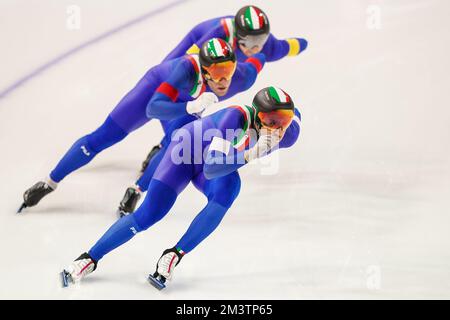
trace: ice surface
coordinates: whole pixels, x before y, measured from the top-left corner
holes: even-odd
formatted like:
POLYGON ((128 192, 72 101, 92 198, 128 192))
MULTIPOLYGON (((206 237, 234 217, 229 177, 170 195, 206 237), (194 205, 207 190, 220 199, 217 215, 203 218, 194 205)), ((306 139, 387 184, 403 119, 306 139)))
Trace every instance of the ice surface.
MULTIPOLYGON (((243 3, 239 1, 224 1, 222 6, 210 5, 211 1, 197 0, 183 3, 86 47, 39 74, 0 100, 0 239, 1 265, 0 298, 117 299, 271 298, 276 299, 343 298, 450 298, 450 199, 449 19, 450 2, 442 0, 253 1, 269 14, 273 33, 280 38, 299 36, 309 40, 308 50, 300 56, 267 65, 253 89, 221 105, 248 102, 259 88, 274 84, 290 93, 302 110, 302 137, 296 147, 279 153, 281 163, 276 176, 262 175, 259 167, 251 166, 242 170, 242 192, 217 231, 194 251, 184 258, 168 288, 158 293, 146 280, 163 250, 176 242, 205 203, 203 196, 190 186, 163 221, 103 259, 97 271, 82 284, 68 289, 61 289, 58 276, 62 268, 93 244, 113 222, 117 205, 148 151, 162 137, 159 123, 152 122, 100 156, 88 166, 69 177, 37 207, 16 215, 23 191, 37 180, 44 177, 75 139, 97 127, 122 96, 131 88, 148 68, 158 63, 196 22, 225 14, 234 14, 243 3), (374 16, 379 8, 381 29, 371 28, 374 16)), ((65 52, 141 15, 165 5, 165 1, 129 1, 93 0, 49 1, 1 0, 0 5, 0 90, 65 52), (71 31, 66 28, 67 7, 73 3, 81 8, 81 30, 71 31)))

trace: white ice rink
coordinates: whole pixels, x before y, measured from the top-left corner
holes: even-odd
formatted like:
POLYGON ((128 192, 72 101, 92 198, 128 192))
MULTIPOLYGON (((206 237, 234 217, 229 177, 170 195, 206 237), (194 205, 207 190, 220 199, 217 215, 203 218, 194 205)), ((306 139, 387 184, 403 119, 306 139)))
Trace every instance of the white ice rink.
POLYGON ((166 9, 167 1, 71 0, 0 0, 0 91, 13 88, 0 98, 0 298, 77 299, 308 299, 342 298, 347 299, 450 298, 450 20, 450 2, 446 0, 388 0, 252 1, 268 13, 273 32, 278 38, 303 37, 309 41, 309 48, 299 56, 267 65, 252 89, 220 105, 249 102, 257 90, 268 85, 277 85, 291 94, 302 112, 302 132, 300 140, 294 148, 280 152, 280 166, 277 175, 261 175, 259 168, 252 166, 241 170, 242 184, 241 194, 217 231, 185 258, 176 270, 174 280, 164 292, 158 292, 145 281, 163 250, 175 244, 206 201, 192 186, 184 192, 169 215, 161 222, 104 258, 95 272, 80 285, 65 289, 60 288, 58 272, 94 243, 116 219, 115 210, 126 188, 133 180, 142 160, 162 134, 159 124, 153 121, 117 145, 101 154, 89 165, 66 178, 55 192, 21 215, 15 214, 25 189, 46 175, 76 139, 98 127, 122 96, 131 89, 148 68, 158 63, 196 23, 214 17, 233 13, 249 2, 190 0, 166 9), (16 87, 14 83, 61 55, 86 43, 83 47, 16 87), (100 41, 88 41, 156 9, 147 19, 111 34, 100 41), (71 14, 66 11, 70 4, 81 8, 81 30, 70 30, 71 14))

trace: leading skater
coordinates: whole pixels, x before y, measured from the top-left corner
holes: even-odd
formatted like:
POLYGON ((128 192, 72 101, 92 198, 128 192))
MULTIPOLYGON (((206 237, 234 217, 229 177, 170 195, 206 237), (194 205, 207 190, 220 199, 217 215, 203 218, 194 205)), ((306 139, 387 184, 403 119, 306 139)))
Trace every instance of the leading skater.
MULTIPOLYGON (((231 45, 235 52, 238 61, 244 61, 252 55, 260 52, 264 54, 267 62, 277 61, 285 57, 298 55, 307 48, 307 40, 300 38, 277 39, 270 31, 270 24, 267 15, 258 7, 250 5, 242 7, 234 16, 229 15, 208 20, 196 25, 184 38, 181 42, 165 59, 178 58, 186 53, 199 53, 199 47, 205 40, 215 37, 223 39, 231 45)), ((119 205, 119 211, 121 216, 134 211, 142 193, 146 191, 150 180, 155 170, 162 158, 173 130, 180 127, 177 119, 175 122, 161 121, 166 135, 160 143, 151 149, 142 165, 138 178, 132 186, 128 187, 119 205)))
POLYGON ((238 195, 241 183, 238 170, 250 161, 266 155, 279 148, 289 148, 296 142, 300 132, 300 114, 289 95, 282 90, 274 87, 268 87, 259 91, 254 98, 251 106, 236 106, 223 109, 209 116, 190 123, 179 129, 170 144, 150 183, 147 194, 142 204, 135 212, 120 219, 106 232, 88 252, 84 253, 62 272, 64 286, 79 281, 96 269, 99 261, 107 254, 131 239, 138 233, 147 229, 163 218, 171 209, 178 196, 191 181, 207 198, 208 202, 192 222, 188 229, 175 246, 164 251, 157 263, 155 274, 149 276, 150 283, 159 289, 165 288, 165 281, 172 278, 174 269, 180 262, 184 255, 191 251, 216 229, 238 195))
POLYGON ((150 69, 132 90, 121 100, 98 129, 76 141, 44 181, 39 181, 24 193, 24 201, 19 212, 24 208, 36 205, 45 196, 56 189, 59 183, 68 175, 89 163, 97 154, 122 140, 129 134, 154 118, 165 120, 177 119, 176 125, 180 127, 187 123, 199 118, 205 109, 220 100, 228 99, 238 93, 249 89, 254 83, 265 62, 264 54, 258 53, 249 58, 243 63, 237 63, 235 54, 230 45, 221 39, 214 38, 205 42, 199 54, 193 54, 165 62, 150 69))

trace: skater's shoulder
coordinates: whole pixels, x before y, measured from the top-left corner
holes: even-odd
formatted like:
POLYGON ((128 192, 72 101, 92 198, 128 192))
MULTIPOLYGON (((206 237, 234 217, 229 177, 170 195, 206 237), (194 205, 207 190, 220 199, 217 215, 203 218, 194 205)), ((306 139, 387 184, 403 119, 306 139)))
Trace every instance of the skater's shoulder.
POLYGON ((170 72, 170 80, 169 81, 179 89, 188 89, 193 81, 197 79, 200 71, 198 61, 198 59, 195 59, 194 55, 185 55, 170 61, 172 64, 170 72))
POLYGON ((218 111, 212 115, 212 116, 219 125, 219 127, 230 129, 235 129, 242 128, 249 124, 252 116, 252 112, 250 107, 243 105, 233 105, 218 111))

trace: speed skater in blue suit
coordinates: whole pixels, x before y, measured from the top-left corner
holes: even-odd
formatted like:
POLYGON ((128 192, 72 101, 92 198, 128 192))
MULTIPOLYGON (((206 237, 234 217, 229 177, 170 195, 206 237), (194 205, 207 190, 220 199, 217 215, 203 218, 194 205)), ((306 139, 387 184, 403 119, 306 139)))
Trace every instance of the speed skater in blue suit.
MULTIPOLYGON (((205 21, 197 25, 188 33, 177 47, 165 59, 175 58, 186 53, 198 53, 200 45, 207 39, 213 37, 224 39, 233 47, 238 61, 245 61, 250 55, 262 52, 268 62, 276 61, 289 56, 295 56, 306 49, 308 44, 306 40, 302 38, 277 39, 270 31, 270 24, 267 15, 258 7, 250 5, 240 9, 235 16, 224 16, 205 21)), ((119 205, 119 211, 121 215, 133 212, 143 192, 145 192, 156 168, 164 155, 171 134, 183 124, 183 119, 177 119, 170 122, 162 122, 165 133, 165 136, 159 144, 154 146, 148 154, 142 165, 138 178, 132 186, 128 187, 119 205)))
MULTIPOLYGON (((257 53, 264 53, 267 62, 272 62, 277 61, 285 57, 297 56, 307 48, 308 44, 307 40, 303 38, 297 38, 277 39, 270 31, 270 24, 267 15, 259 8, 252 5, 242 7, 235 16, 229 15, 215 18, 204 21, 196 25, 165 58, 164 61, 178 58, 186 54, 198 54, 201 46, 204 42, 212 38, 219 38, 225 40, 233 49, 235 53, 237 61, 244 62, 251 56, 257 53)), ((165 133, 170 125, 169 121, 161 120, 165 133)))
POLYGON ((112 111, 101 126, 93 132, 78 139, 66 153, 44 181, 40 181, 27 190, 24 194, 24 201, 19 211, 26 207, 34 206, 45 196, 54 190, 66 176, 91 162, 97 154, 110 147, 122 140, 129 134, 142 126, 152 119, 157 119, 171 121, 179 128, 188 123, 199 118, 205 109, 220 100, 224 100, 248 89, 253 85, 265 63, 265 56, 261 53, 256 54, 242 62, 237 62, 234 51, 228 43, 218 38, 214 38, 205 42, 199 54, 186 55, 176 59, 170 60, 151 68, 137 84, 119 103, 112 111))
POLYGON ((223 109, 208 116, 189 123, 178 130, 172 138, 162 160, 150 182, 147 194, 143 202, 135 212, 117 220, 95 244, 91 249, 84 253, 62 272, 63 281, 65 286, 79 281, 96 269, 99 262, 105 255, 132 239, 138 233, 144 231, 162 219, 170 211, 176 200, 190 182, 207 197, 207 204, 196 216, 184 234, 174 246, 164 250, 157 263, 156 271, 149 276, 149 281, 160 290, 165 287, 165 281, 171 279, 175 268, 184 256, 195 248, 217 228, 239 194, 241 185, 238 170, 249 162, 267 155, 280 148, 288 148, 294 145, 300 133, 300 114, 289 95, 284 91, 276 87, 268 87, 259 91, 255 96, 251 106, 234 106, 223 109))

